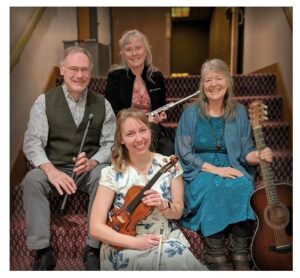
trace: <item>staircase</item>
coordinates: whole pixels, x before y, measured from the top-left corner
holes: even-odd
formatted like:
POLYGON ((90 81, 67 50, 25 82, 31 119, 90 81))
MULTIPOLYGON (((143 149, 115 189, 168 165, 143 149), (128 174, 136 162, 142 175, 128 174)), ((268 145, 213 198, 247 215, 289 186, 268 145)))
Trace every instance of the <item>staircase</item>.
MULTIPOLYGON (((254 100, 261 99, 268 107, 268 116, 269 120, 263 124, 266 144, 274 150, 275 156, 272 166, 275 177, 274 178, 275 182, 282 182, 292 184, 292 153, 288 145, 289 124, 282 120, 282 98, 275 94, 276 76, 272 74, 254 74, 252 75, 238 75, 234 76, 234 91, 237 99, 246 106, 254 100)), ((60 215, 59 209, 62 200, 58 198, 54 198, 51 202, 51 232, 52 236, 51 241, 52 247, 57 260, 56 270, 84 270, 82 259, 87 227, 87 217, 88 195, 84 193, 79 192, 69 198, 69 202, 65 215, 60 215)), ((10 270, 29 270, 34 259, 35 251, 29 251, 26 247, 25 224, 22 200, 22 188, 19 184, 11 188, 11 210, 10 233, 10 270)), ((199 82, 199 76, 191 76, 187 77, 165 77, 167 100, 169 102, 174 102, 197 91, 199 82)), ((177 123, 184 108, 185 104, 180 104, 167 112, 168 116, 168 122, 164 124, 168 134, 173 139, 175 134, 177 123)), ((204 248, 201 236, 191 231, 181 227, 191 244, 191 250, 197 258, 203 261, 203 250, 204 248)), ((93 79, 90 84, 90 88, 103 95, 106 83, 105 77, 100 79, 93 79)), ((256 178, 257 185, 261 180, 261 174, 259 168, 256 178)), ((59 77, 56 84, 61 84, 63 78, 59 77)), ((190 98, 189 102, 194 101, 190 98)))

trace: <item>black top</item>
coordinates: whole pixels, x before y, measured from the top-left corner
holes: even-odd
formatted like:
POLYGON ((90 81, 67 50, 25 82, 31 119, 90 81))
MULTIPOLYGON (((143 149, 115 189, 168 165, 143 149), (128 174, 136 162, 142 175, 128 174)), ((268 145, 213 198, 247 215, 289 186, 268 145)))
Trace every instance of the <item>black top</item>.
MULTIPOLYGON (((131 107, 133 90, 133 86, 135 78, 135 76, 130 69, 119 69, 112 71, 108 74, 107 83, 105 90, 105 98, 110 102, 115 114, 116 115, 122 109, 131 107)), ((144 68, 142 75, 145 84, 150 97, 151 103, 151 111, 155 110, 160 107, 166 104, 166 99, 164 79, 162 73, 158 71, 154 71, 151 77, 152 81, 147 78, 146 73, 147 68, 144 68)))

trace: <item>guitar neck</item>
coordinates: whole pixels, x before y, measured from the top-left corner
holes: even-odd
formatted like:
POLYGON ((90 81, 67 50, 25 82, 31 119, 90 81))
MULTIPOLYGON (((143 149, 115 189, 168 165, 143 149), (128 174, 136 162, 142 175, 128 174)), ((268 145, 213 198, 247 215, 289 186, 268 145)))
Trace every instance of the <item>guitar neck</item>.
MULTIPOLYGON (((263 180, 267 197, 267 198, 269 205, 274 205, 279 204, 279 201, 277 192, 276 187, 274 184, 274 176, 271 165, 270 163, 260 160, 260 164, 262 175, 263 180)), ((266 147, 265 141, 264 138, 262 126, 258 126, 254 128, 253 127, 254 136, 257 148, 260 151, 266 147)))
POLYGON ((129 215, 131 214, 141 201, 144 196, 144 192, 152 188, 152 187, 163 173, 164 172, 160 169, 153 177, 144 187, 138 194, 131 202, 127 207, 126 209, 126 213, 129 215))

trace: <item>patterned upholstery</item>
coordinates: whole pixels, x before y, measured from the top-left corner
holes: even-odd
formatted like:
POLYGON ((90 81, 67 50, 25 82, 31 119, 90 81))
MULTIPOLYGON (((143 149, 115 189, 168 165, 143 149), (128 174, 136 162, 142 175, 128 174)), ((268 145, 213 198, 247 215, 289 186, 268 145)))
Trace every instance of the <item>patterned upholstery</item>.
MULTIPOLYGON (((53 250, 59 264, 56 267, 57 270, 77 270, 83 269, 83 261, 82 263, 83 250, 85 243, 85 239, 87 235, 87 218, 88 194, 82 192, 78 192, 68 198, 66 210, 64 215, 61 215, 59 208, 61 207, 62 198, 56 197, 51 200, 51 242, 53 250)), ((25 221, 22 200, 22 186, 19 184, 12 189, 12 207, 15 208, 11 218, 10 229, 11 240, 10 243, 10 254, 11 270, 23 270, 30 269, 32 263, 35 255, 35 251, 29 251, 25 244, 26 240, 25 231, 25 221)))
MULTIPOLYGON (((238 75, 234 76, 234 89, 237 100, 247 106, 252 101, 256 99, 262 99, 268 106, 268 121, 264 123, 263 127, 266 143, 275 150, 275 156, 272 165, 274 176, 274 181, 280 183, 288 183, 292 184, 293 161, 291 152, 287 148, 289 125, 281 121, 282 113, 282 99, 274 94, 276 83, 275 75, 271 74, 254 74, 252 75, 238 75)), ((61 215, 59 211, 62 199, 58 197, 51 199, 51 242, 57 261, 56 270, 84 270, 82 259, 83 248, 87 231, 87 216, 88 194, 79 192, 69 197, 65 215, 61 215)), ((26 270, 31 268, 35 252, 27 249, 25 243, 26 242, 24 213, 22 201, 22 189, 19 183, 11 189, 11 211, 10 234, 10 270, 26 270)), ((194 76, 185 77, 165 77, 166 90, 168 102, 174 102, 197 91, 199 84, 199 76, 194 76)), ((184 108, 195 99, 190 100, 167 111, 169 121, 164 124, 168 136, 174 138, 178 121, 184 108)), ((191 250, 198 259, 203 261, 203 254, 204 246, 202 238, 199 234, 179 226, 185 234, 191 245, 191 250)), ((104 94, 106 83, 106 78, 93 78, 89 86, 95 91, 104 94)), ((259 167, 257 167, 256 183, 258 186, 262 178, 259 167)), ((63 78, 61 77, 57 77, 57 85, 62 84, 63 78)), ((228 247, 228 239, 226 243, 228 247)))
POLYGON ((169 97, 182 98, 190 95, 198 90, 199 86, 200 76, 188 76, 186 77, 165 77, 166 95, 169 97))
POLYGON ((270 95, 274 94, 275 89, 276 85, 276 76, 273 74, 253 74, 251 75, 235 75, 234 78, 234 91, 236 96, 244 96, 265 95, 270 95))
MULTIPOLYGON (((272 164, 272 169, 274 177, 274 183, 283 183, 292 184, 293 182, 293 158, 291 152, 287 150, 280 150, 278 151, 274 151, 274 158, 272 164)), ((258 184, 261 182, 262 178, 260 167, 257 167, 256 182, 258 184)))
MULTIPOLYGON (((274 74, 254 74, 250 75, 236 75, 233 77, 234 81, 234 91, 236 96, 248 96, 271 95, 274 93, 276 82, 276 78, 274 74)), ((199 87, 200 75, 191 75, 193 76, 181 77, 165 77, 166 94, 168 98, 182 98, 187 96, 197 91, 199 87)), ((99 78, 92 78, 89 87, 95 91, 104 94, 107 79, 104 77, 99 78)), ((63 80, 63 76, 59 76, 56 83, 58 85, 62 84, 63 80)))

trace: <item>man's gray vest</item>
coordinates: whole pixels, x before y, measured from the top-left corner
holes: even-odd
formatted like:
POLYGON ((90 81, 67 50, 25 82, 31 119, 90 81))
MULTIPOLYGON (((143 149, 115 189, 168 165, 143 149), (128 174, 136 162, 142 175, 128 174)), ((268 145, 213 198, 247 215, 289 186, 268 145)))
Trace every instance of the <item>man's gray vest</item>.
POLYGON ((92 113, 94 117, 90 126, 85 144, 82 151, 86 152, 88 158, 92 157, 99 149, 99 144, 102 127, 105 117, 105 101, 103 96, 92 91, 88 90, 85 110, 83 119, 77 128, 73 118, 63 91, 61 86, 53 89, 45 94, 46 111, 49 127, 48 141, 45 150, 50 161, 55 165, 74 164, 72 158, 77 156, 88 120, 89 114, 92 113))

